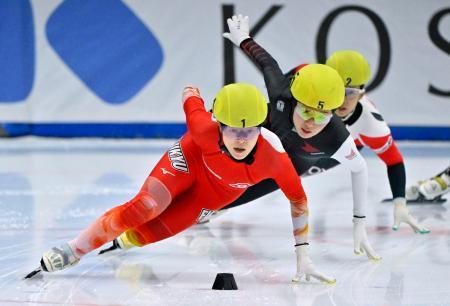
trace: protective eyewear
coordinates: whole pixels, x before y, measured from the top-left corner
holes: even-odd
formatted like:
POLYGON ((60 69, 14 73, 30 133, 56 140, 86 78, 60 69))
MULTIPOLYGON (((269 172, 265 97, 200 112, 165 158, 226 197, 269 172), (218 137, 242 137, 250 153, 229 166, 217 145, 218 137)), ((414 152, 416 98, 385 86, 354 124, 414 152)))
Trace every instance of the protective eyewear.
POLYGON ((297 104, 296 108, 295 106, 295 111, 302 119, 306 121, 312 118, 314 119, 314 123, 320 125, 327 124, 331 119, 333 115, 332 113, 326 113, 311 109, 309 109, 305 107, 300 104, 297 104))
POLYGON ((240 139, 252 139, 256 137, 260 134, 261 128, 262 127, 252 127, 238 128, 226 126, 221 125, 221 131, 223 135, 229 138, 240 139))
POLYGON ((360 95, 364 93, 365 93, 365 89, 361 89, 357 88, 346 87, 345 90, 345 97, 352 97, 360 95))

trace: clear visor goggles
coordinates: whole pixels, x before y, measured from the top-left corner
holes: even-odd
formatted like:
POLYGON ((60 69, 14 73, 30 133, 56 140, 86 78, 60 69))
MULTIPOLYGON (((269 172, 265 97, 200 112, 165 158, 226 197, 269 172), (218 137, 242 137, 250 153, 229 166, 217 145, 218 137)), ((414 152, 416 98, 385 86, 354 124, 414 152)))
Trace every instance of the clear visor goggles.
POLYGON ((261 128, 262 127, 252 127, 238 128, 221 125, 221 129, 222 135, 228 138, 238 139, 249 140, 247 139, 252 139, 256 137, 260 134, 261 128))
POLYGON ((320 111, 307 108, 298 102, 295 108, 295 113, 301 117, 302 119, 306 121, 310 119, 314 119, 314 123, 319 125, 323 125, 328 123, 331 119, 333 115, 332 113, 328 113, 320 112, 320 111))
POLYGON ((365 89, 356 88, 346 87, 345 90, 345 97, 354 97, 365 93, 365 89))

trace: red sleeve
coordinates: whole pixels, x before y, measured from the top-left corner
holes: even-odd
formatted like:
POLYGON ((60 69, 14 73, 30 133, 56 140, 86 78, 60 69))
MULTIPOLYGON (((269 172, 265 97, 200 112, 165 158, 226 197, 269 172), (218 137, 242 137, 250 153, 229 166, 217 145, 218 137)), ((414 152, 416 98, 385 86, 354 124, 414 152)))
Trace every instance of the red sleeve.
POLYGON ((276 160, 278 161, 274 168, 278 170, 274 177, 273 177, 276 182, 287 198, 293 203, 299 204, 303 204, 307 203, 307 198, 304 190, 299 176, 295 170, 289 157, 287 153, 280 153, 276 160))
POLYGON ((393 140, 391 145, 385 152, 378 154, 379 158, 383 160, 387 166, 398 164, 403 162, 403 158, 394 141, 393 140))
POLYGON ((191 135, 194 141, 203 151, 211 149, 216 150, 218 145, 219 137, 219 127, 217 121, 213 120, 211 113, 206 111, 204 106, 204 102, 200 97, 192 96, 185 101, 183 107, 185 112, 187 128, 191 135))
POLYGON ((371 148, 386 165, 394 165, 403 162, 403 158, 394 141, 390 134, 382 137, 371 137, 360 135, 361 138, 365 144, 371 148))

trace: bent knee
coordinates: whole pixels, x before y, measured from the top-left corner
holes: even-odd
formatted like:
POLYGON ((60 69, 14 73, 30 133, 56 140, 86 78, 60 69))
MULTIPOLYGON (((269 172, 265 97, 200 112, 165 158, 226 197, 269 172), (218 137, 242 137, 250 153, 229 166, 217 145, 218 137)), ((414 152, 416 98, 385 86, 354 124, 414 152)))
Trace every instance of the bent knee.
POLYGON ((138 226, 153 219, 162 213, 170 204, 172 197, 168 189, 161 181, 154 177, 149 176, 138 194, 130 201, 123 205, 121 216, 122 222, 128 226, 129 228, 138 226))
POLYGON ((132 200, 125 204, 122 213, 122 220, 125 225, 126 223, 128 227, 135 227, 153 219, 162 213, 167 207, 168 203, 163 202, 159 201, 151 194, 145 191, 141 190, 132 200))
POLYGON ((158 178, 151 176, 149 176, 146 180, 142 187, 140 192, 150 194, 157 203, 162 206, 168 206, 172 200, 172 196, 169 190, 158 178))

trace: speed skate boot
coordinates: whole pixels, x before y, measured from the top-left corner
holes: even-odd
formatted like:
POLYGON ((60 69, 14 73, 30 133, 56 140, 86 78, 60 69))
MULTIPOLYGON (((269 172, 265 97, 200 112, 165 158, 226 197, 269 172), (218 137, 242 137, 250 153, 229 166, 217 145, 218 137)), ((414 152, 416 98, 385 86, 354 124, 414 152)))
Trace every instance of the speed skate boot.
POLYGON ((41 267, 43 271, 49 272, 53 272, 66 269, 75 265, 80 261, 80 258, 76 257, 74 253, 68 243, 66 243, 59 247, 55 247, 48 251, 43 254, 41 261, 41 267))
POLYGON ((446 173, 442 173, 441 175, 434 177, 419 184, 419 191, 427 200, 431 200, 435 198, 443 195, 449 191, 450 181, 450 174, 446 173))
POLYGON ((406 189, 406 197, 408 201, 431 201, 440 199, 443 195, 450 191, 450 168, 447 168, 445 171, 438 175, 427 180, 419 181, 417 185, 408 186, 406 189))

